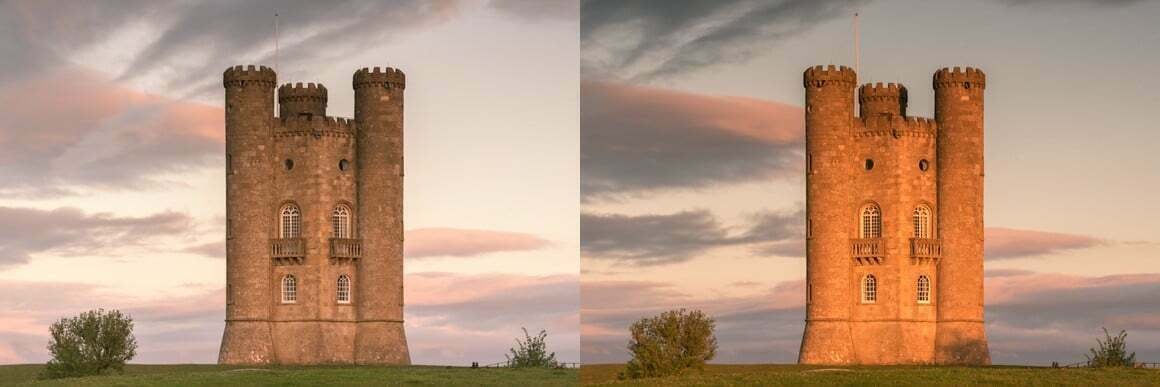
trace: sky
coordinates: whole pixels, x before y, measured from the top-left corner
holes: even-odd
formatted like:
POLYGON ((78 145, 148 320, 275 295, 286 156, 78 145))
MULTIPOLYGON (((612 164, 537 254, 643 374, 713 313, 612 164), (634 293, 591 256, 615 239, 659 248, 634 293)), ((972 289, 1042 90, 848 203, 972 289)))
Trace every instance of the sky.
POLYGON ((718 363, 796 362, 804 323, 804 127, 802 71, 811 65, 855 65, 852 13, 860 12, 860 82, 899 82, 909 87, 909 115, 932 117, 931 74, 946 66, 974 66, 986 71, 985 319, 992 360, 995 364, 1064 364, 1080 361, 1106 329, 1128 331, 1128 347, 1141 359, 1160 359, 1160 266, 1155 249, 1160 246, 1160 204, 1154 198, 1160 186, 1159 134, 1152 113, 1160 103, 1159 91, 1160 2, 1072 0, 904 1, 808 1, 804 0, 640 1, 584 0, 581 6, 581 350, 584 363, 626 362, 628 325, 637 319, 675 308, 702 309, 717 319, 718 363))
POLYGON ((522 328, 547 330, 549 347, 562 362, 579 360, 578 219, 578 4, 566 1, 493 0, 489 1, 145 1, 0 1, 0 117, 0 237, 0 363, 46 362, 49 323, 92 308, 121 309, 134 317, 139 348, 135 363, 215 363, 224 323, 224 139, 222 71, 237 64, 276 65, 280 82, 320 82, 330 89, 328 115, 352 117, 351 74, 365 66, 393 66, 407 72, 405 216, 406 331, 414 364, 458 364, 501 362, 522 328), (279 13, 278 56, 274 56, 274 13, 279 13))

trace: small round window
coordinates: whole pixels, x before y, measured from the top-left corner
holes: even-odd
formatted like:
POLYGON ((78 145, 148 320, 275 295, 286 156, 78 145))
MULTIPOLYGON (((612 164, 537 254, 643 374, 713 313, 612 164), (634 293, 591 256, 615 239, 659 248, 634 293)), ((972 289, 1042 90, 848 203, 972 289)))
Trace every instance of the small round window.
POLYGON ((874 166, 874 161, 871 159, 866 159, 865 162, 864 166, 866 170, 872 170, 874 166))
POLYGON ((338 168, 342 171, 346 171, 349 167, 349 161, 345 159, 342 159, 338 164, 338 168))
POLYGON ((923 159, 919 161, 918 166, 921 171, 927 171, 929 167, 929 163, 927 159, 923 159))
POLYGON ((285 169, 288 170, 292 170, 294 166, 294 163, 292 159, 286 159, 284 162, 285 169))

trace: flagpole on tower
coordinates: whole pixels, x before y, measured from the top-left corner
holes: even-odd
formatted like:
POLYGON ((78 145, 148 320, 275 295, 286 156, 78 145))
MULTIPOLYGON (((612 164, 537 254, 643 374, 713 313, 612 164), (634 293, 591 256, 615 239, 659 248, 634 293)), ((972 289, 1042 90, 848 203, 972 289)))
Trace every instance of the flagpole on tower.
POLYGON ((853 18, 854 45, 855 67, 855 72, 857 75, 860 71, 860 43, 859 24, 858 19, 859 13, 855 12, 853 18))
POLYGON ((278 13, 275 13, 275 48, 274 69, 276 74, 278 70, 278 64, 279 42, 279 28, 278 13))

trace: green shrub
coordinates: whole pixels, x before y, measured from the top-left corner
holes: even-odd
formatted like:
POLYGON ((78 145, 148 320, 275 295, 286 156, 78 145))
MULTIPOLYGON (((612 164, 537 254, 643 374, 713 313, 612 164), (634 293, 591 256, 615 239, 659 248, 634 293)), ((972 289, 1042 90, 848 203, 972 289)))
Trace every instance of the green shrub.
POLYGON ((715 321, 699 310, 688 312, 684 309, 665 312, 655 317, 640 319, 630 327, 631 337, 628 347, 633 356, 621 378, 636 378, 655 377, 679 374, 690 368, 702 369, 707 361, 714 358, 717 348, 717 342, 713 332, 715 327, 715 321))
POLYGON ((1122 330, 1116 337, 1111 337, 1106 328, 1102 328, 1105 334, 1105 340, 1102 341, 1097 339, 1098 348, 1090 348, 1090 355, 1086 355, 1090 366, 1099 368, 1106 367, 1131 367, 1135 365, 1135 353, 1127 354, 1126 347, 1126 332, 1122 330))
POLYGON ((50 326, 51 340, 47 347, 53 357, 41 373, 40 378, 49 379, 102 374, 110 371, 123 372, 124 364, 135 356, 137 345, 132 333, 133 323, 131 318, 117 310, 107 311, 99 309, 89 311, 71 318, 63 318, 50 326))
POLYGON ((533 367, 545 367, 552 368, 559 367, 554 353, 547 353, 546 340, 547 334, 545 330, 541 330, 537 336, 532 337, 525 328, 521 328, 525 336, 525 340, 516 339, 517 344, 517 348, 510 348, 510 355, 506 355, 510 367, 518 368, 533 367))

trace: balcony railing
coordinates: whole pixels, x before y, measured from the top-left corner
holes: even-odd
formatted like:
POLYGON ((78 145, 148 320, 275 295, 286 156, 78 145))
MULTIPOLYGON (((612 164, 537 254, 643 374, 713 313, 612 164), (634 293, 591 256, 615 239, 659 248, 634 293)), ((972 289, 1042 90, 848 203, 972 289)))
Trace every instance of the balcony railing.
POLYGON ((339 238, 330 238, 330 257, 336 259, 357 259, 361 257, 361 239, 339 238))
POLYGON ((285 264, 294 263, 301 264, 304 259, 306 254, 305 244, 303 238, 280 238, 278 239, 271 239, 271 258, 278 264, 285 264))
POLYGON ((941 256, 941 242, 939 239, 929 238, 912 238, 910 246, 910 257, 918 263, 927 263, 933 261, 937 261, 941 256))
POLYGON ((860 239, 853 239, 851 243, 852 258, 860 265, 867 264, 881 264, 884 260, 885 256, 884 245, 881 238, 862 238, 860 239))

